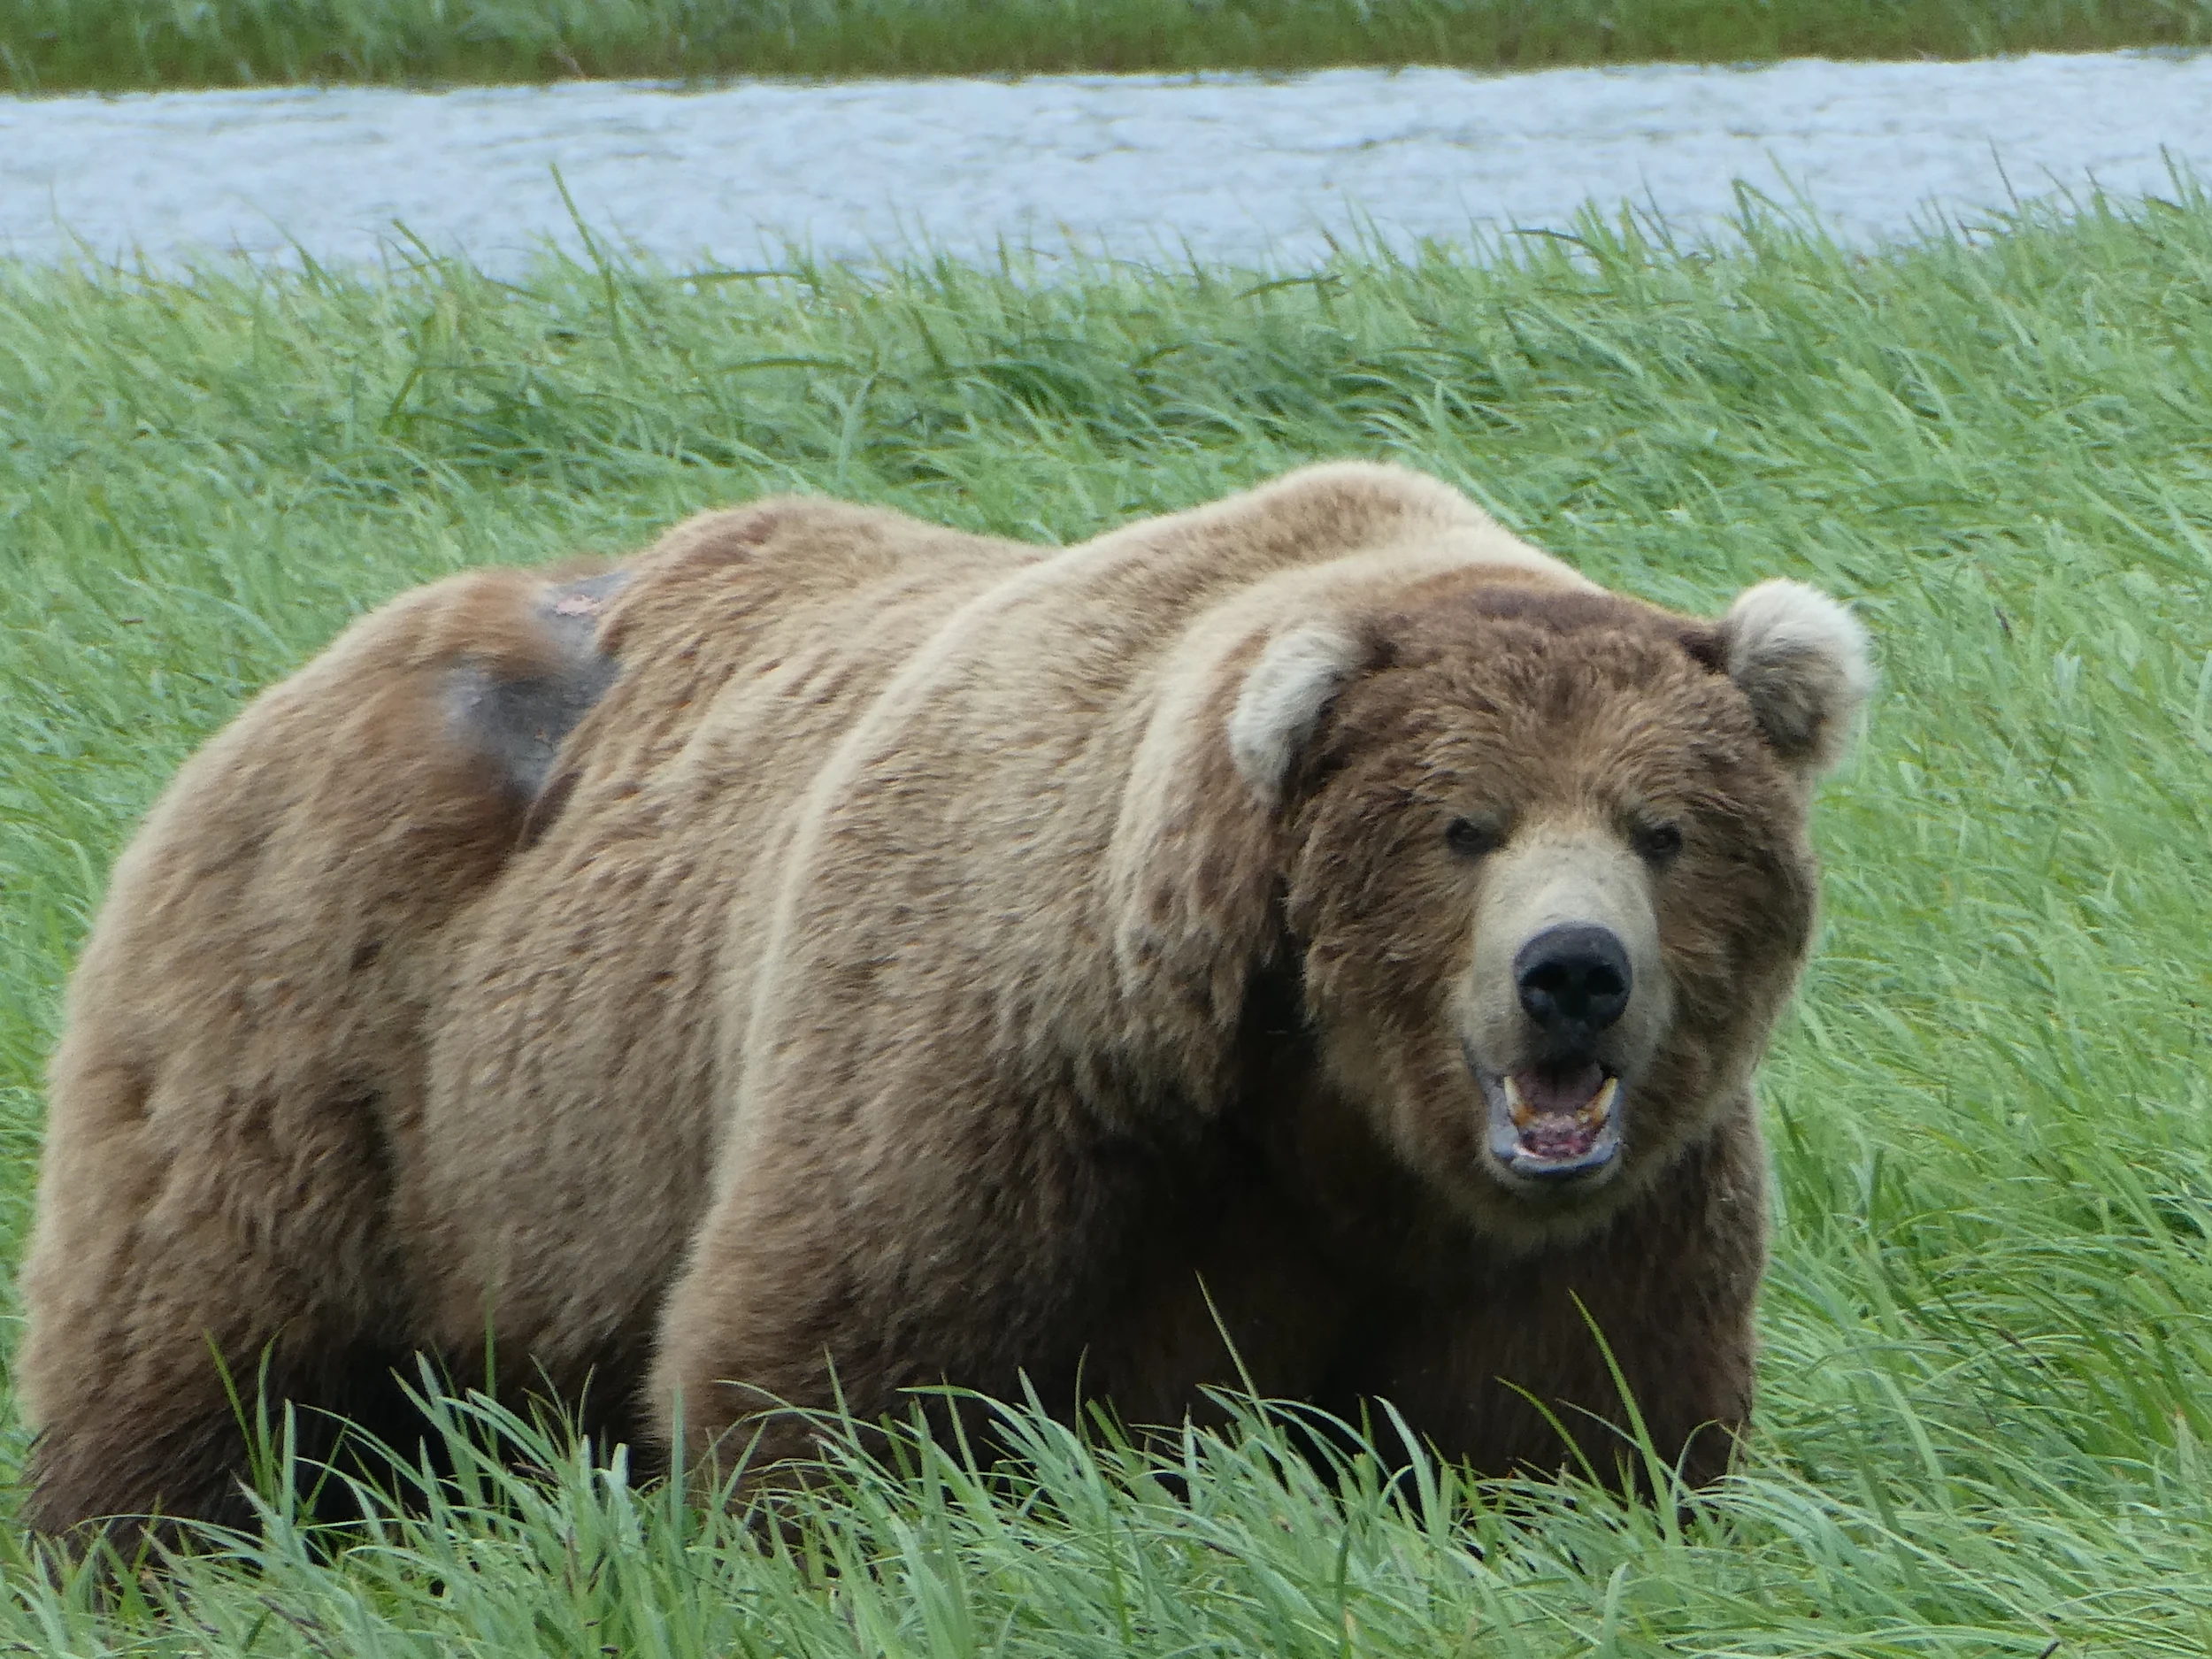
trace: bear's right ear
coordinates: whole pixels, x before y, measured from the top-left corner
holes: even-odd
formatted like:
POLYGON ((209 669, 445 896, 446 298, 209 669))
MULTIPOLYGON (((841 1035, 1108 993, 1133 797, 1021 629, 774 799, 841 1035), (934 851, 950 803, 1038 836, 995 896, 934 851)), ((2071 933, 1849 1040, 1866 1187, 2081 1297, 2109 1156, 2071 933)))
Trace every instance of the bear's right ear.
POLYGON ((1774 579, 1743 591, 1718 626, 1718 667, 1744 691, 1769 741, 1785 762, 1809 776, 1832 769, 1847 753, 1873 683, 1865 629, 1842 604, 1801 582, 1774 579))
POLYGON ((1363 655, 1358 642, 1340 628, 1310 625, 1276 637, 1268 643, 1247 673, 1226 725, 1229 746, 1237 771, 1263 808, 1276 807, 1292 767, 1329 703, 1358 665, 1363 655))

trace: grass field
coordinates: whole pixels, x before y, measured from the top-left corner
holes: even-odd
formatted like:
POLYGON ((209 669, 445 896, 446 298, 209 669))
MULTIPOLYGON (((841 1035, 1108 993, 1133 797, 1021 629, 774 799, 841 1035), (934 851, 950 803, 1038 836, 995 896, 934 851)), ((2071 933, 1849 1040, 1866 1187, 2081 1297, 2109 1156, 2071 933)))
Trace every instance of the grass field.
POLYGON ((1393 455, 1458 482, 1601 580, 1671 604, 1709 609, 1751 579, 1793 573, 1855 598, 1877 632, 1886 680, 1863 757, 1825 792, 1828 915, 1820 959, 1765 1076, 1781 1206, 1756 1448, 1743 1476, 1683 1524, 1570 1486, 1383 1488, 1355 1471, 1340 1504, 1271 1458, 1268 1430, 1187 1448, 1188 1497, 1171 1500, 1133 1454, 1040 1431, 1028 1486, 980 1485, 941 1453, 900 1472, 856 1468, 780 1551, 609 1476, 572 1470, 382 1532, 326 1563, 290 1528, 102 1612, 85 1587, 35 1585, 6 1528, 0 1647, 78 1655, 2164 1655, 2212 1651, 2212 1090, 2206 1086, 2212 898, 2212 200, 2178 198, 1866 257, 1768 220, 1742 253, 1675 250, 1601 223, 1493 263, 1359 260, 1294 283, 1101 269, 1028 284, 948 265, 869 282, 830 271, 768 280, 555 264, 517 287, 440 265, 363 276, 205 272, 190 284, 0 266, 0 1251, 20 1240, 59 987, 111 855, 178 759, 364 605, 457 566, 632 546, 680 513, 772 488, 837 492, 992 531, 1066 540, 1130 515, 1195 502, 1319 455, 1393 455))
POLYGON ((516 82, 579 77, 699 78, 741 74, 824 76, 1224 69, 1288 71, 1332 65, 1425 64, 1502 69, 1657 60, 1738 62, 1788 57, 1913 58, 2212 43, 2212 0, 0 0, 0 74, 18 92, 327 81, 516 82))

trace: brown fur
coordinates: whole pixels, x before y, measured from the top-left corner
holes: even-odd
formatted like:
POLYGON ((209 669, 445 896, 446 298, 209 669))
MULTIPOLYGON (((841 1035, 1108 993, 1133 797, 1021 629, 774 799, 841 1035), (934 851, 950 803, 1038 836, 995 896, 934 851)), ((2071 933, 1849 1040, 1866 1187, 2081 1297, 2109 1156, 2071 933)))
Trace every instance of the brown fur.
MULTIPOLYGON (((1446 1453, 1496 1470, 1568 1455, 1533 1403, 1618 1421, 1621 1404, 1576 1299, 1604 1331, 1664 1454, 1709 1477, 1747 1409, 1765 1196, 1749 1073, 1804 953, 1814 902, 1804 766, 1766 733, 1719 629, 1601 593, 1431 482, 1379 467, 1332 467, 1053 555, 847 506, 785 500, 693 519, 631 563, 588 645, 619 669, 602 695, 524 781, 454 707, 454 676, 597 687, 531 574, 485 572, 403 596, 257 702, 186 767, 123 858, 72 987, 26 1290, 32 1317, 19 1379, 35 1424, 35 1525, 152 1511, 235 1518, 241 1448, 215 1359, 299 1401, 363 1411, 388 1366, 426 1350, 466 1377, 492 1334, 502 1376, 592 1402, 594 1425, 708 1454, 767 1398, 821 1406, 837 1387, 864 1417, 941 1379, 1072 1406, 1078 1377, 1135 1421, 1175 1419, 1234 1373, 1216 1317, 1261 1390, 1346 1409, 1385 1394, 1446 1453), (1519 1199, 1479 1173, 1471 1085, 1439 1011, 1465 960, 1471 874, 1446 856, 1438 826, 1471 799, 1549 822, 1663 798, 1696 827, 1655 900, 1678 1010, 1616 1181, 1571 1202, 1519 1199), (1347 629, 1362 655, 1271 801, 1237 771, 1224 726, 1265 639, 1316 617, 1347 629)), ((1771 650, 1756 659, 1804 732, 1833 711, 1771 650)), ((765 1453, 803 1450, 797 1428, 772 1419, 765 1453)))

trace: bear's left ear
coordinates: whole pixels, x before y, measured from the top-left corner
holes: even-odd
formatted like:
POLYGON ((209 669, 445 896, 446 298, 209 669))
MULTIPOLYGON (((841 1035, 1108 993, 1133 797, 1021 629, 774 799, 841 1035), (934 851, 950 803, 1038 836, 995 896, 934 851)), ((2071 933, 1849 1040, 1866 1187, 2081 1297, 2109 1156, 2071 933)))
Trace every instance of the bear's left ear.
POLYGON ((1238 772, 1263 807, 1277 806, 1290 771, 1328 705, 1357 667, 1363 653, 1357 641, 1343 630, 1327 626, 1307 626, 1275 637, 1266 645, 1244 678, 1227 724, 1228 744, 1238 772))
POLYGON ((1873 680, 1865 630, 1842 604, 1800 581, 1773 580, 1749 588, 1738 597, 1718 626, 1718 666, 1744 691, 1768 740, 1784 761, 1810 777, 1832 768, 1847 755, 1873 680))

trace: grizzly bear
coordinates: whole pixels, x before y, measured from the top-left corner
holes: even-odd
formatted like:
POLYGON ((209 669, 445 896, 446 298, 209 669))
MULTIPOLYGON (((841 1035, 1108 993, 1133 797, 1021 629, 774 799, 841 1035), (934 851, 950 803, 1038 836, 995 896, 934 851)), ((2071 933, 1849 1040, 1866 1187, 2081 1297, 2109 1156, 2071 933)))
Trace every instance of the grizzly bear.
POLYGON ((1495 1472, 1615 1457, 1627 1389, 1657 1449, 1694 1483, 1722 1471, 1748 1407, 1767 1204, 1752 1073, 1806 955, 1816 902, 1808 797, 1847 743, 1870 680, 1859 625, 1811 588, 1769 580, 1704 621, 1607 591, 1510 535, 1453 489, 1399 469, 1348 463, 1054 550, 935 528, 881 510, 784 498, 695 518, 630 561, 581 580, 480 571, 403 595, 254 702, 185 767, 121 858, 70 989, 28 1266, 19 1394, 36 1429, 28 1518, 48 1532, 106 1516, 248 1518, 237 1392, 382 1425, 417 1355, 475 1383, 566 1400, 592 1430, 694 1464, 804 1454, 811 1407, 877 1417, 936 1384, 1108 1402, 1130 1424, 1180 1422, 1224 1383, 1352 1415, 1384 1399, 1441 1455, 1495 1472))

